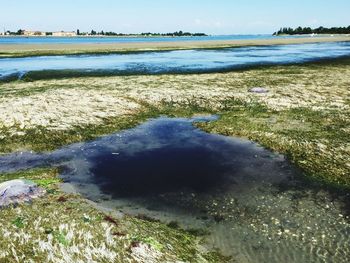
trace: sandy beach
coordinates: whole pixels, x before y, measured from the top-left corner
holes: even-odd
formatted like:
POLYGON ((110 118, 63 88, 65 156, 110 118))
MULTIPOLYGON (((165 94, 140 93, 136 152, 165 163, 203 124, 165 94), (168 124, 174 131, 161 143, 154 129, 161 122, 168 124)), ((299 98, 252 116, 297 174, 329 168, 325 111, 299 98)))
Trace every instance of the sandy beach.
POLYGON ((313 43, 338 42, 350 41, 350 36, 327 36, 323 37, 288 38, 282 39, 278 38, 274 39, 258 40, 238 40, 206 41, 191 41, 157 42, 122 43, 111 43, 91 44, 87 43, 71 44, 4 44, 0 45, 0 57, 8 57, 42 55, 74 54, 95 53, 107 53, 130 52, 145 51, 190 49, 213 48, 238 47, 247 46, 281 45, 313 43))

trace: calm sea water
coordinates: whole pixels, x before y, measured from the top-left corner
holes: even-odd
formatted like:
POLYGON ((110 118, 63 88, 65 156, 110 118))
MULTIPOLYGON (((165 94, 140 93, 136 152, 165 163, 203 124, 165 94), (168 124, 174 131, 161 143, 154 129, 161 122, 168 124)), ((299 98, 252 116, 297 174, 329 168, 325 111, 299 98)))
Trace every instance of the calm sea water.
POLYGON ((47 56, 19 58, 4 58, 0 59, 0 79, 17 79, 26 76, 38 78, 44 76, 49 77, 65 76, 65 74, 100 75, 106 74, 111 75, 136 74, 190 73, 213 72, 218 72, 244 68, 259 65, 267 65, 299 63, 331 58, 336 58, 344 56, 350 56, 350 42, 338 42, 336 43, 328 43, 285 45, 250 47, 231 48, 211 50, 199 49, 201 50, 185 50, 161 52, 148 52, 127 54, 93 55, 47 56))
POLYGON ((224 35, 220 36, 193 37, 125 37, 14 37, 0 37, 0 45, 3 44, 64 44, 87 43, 120 43, 155 42, 162 42, 185 41, 197 41, 220 40, 248 40, 261 39, 284 38, 298 38, 304 36, 284 36, 276 37, 269 35, 224 35))
POLYGON ((191 119, 180 119, 160 118, 151 120, 135 128, 103 137, 90 142, 74 144, 53 152, 41 154, 27 153, 18 153, 0 157, 0 172, 51 165, 62 167, 63 189, 80 193, 102 207, 135 215, 144 214, 167 222, 176 221, 182 228, 203 229, 209 233, 205 238, 207 246, 219 248, 223 253, 233 256, 234 262, 278 263, 283 262, 295 263, 306 262, 350 262, 350 221, 347 215, 350 196, 340 192, 335 193, 303 181, 300 171, 294 168, 283 156, 269 151, 249 141, 206 133, 192 126, 193 121, 204 121, 215 120, 214 117, 191 119))

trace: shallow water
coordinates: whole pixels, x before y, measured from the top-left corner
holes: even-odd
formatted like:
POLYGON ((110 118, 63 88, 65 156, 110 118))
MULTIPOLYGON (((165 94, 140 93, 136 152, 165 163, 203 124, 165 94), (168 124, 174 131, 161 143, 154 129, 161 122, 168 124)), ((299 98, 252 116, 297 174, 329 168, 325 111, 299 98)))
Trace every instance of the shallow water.
POLYGON ((253 66, 282 64, 299 63, 346 56, 350 56, 350 42, 339 42, 337 43, 325 43, 271 46, 249 47, 231 48, 211 50, 184 50, 161 52, 150 52, 127 54, 64 56, 49 56, 18 58, 4 58, 0 59, 0 79, 8 79, 21 78, 29 74, 29 77, 34 77, 33 73, 42 73, 40 74, 35 74, 35 78, 58 76, 65 76, 73 73, 77 74, 94 75, 98 74, 102 75, 139 74, 186 73, 217 72, 239 69, 253 66))
POLYGON ((205 229, 209 233, 205 238, 208 247, 217 247, 224 253, 233 257, 238 262, 350 262, 350 226, 346 208, 349 203, 349 193, 335 193, 303 181, 301 172, 290 164, 283 156, 269 151, 249 141, 206 133, 194 127, 192 122, 214 120, 215 116, 189 119, 180 119, 160 118, 149 121, 133 129, 106 136, 90 142, 75 144, 50 153, 39 154, 29 153, 19 153, 0 157, 0 172, 47 165, 62 166, 63 189, 79 193, 96 202, 102 207, 137 215, 142 214, 168 222, 177 221, 181 227, 205 229))
MULTIPOLYGON (((309 37, 309 35, 305 36, 273 36, 269 34, 263 34, 261 35, 223 35, 200 37, 24 37, 14 36, 0 37, 0 45, 3 44, 82 44, 119 43, 127 43, 150 42, 163 42, 186 41, 208 41, 215 40, 213 41, 222 40, 250 40, 265 39, 288 38, 298 38, 309 37)), ((313 36, 317 38, 318 36, 313 36)), ((319 37, 323 36, 321 35, 319 37)))

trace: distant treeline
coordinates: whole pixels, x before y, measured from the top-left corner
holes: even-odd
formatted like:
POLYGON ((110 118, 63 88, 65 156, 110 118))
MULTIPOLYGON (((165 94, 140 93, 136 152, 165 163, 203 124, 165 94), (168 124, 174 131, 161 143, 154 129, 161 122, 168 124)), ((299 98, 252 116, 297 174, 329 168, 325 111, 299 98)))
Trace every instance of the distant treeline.
POLYGON ((157 36, 169 36, 173 37, 174 36, 178 37, 183 36, 208 36, 204 33, 192 33, 188 32, 178 31, 171 33, 151 33, 151 32, 136 34, 130 34, 111 32, 112 31, 106 32, 102 31, 98 32, 94 30, 90 30, 92 31, 88 33, 87 32, 81 33, 78 29, 77 31, 77 35, 93 35, 112 36, 157 36))
POLYGON ((203 33, 192 33, 188 32, 178 31, 179 32, 169 33, 149 33, 151 32, 145 33, 141 33, 141 35, 146 36, 207 36, 207 34, 203 33))
POLYGON ((350 26, 346 27, 331 27, 333 28, 320 27, 313 29, 309 27, 300 27, 300 26, 294 29, 289 27, 287 28, 282 28, 278 31, 272 34, 275 35, 285 35, 283 34, 289 35, 293 35, 312 34, 350 34, 350 26))
POLYGON ((24 34, 24 30, 20 29, 19 30, 14 32, 7 30, 5 33, 4 31, 5 35, 23 35, 24 34))

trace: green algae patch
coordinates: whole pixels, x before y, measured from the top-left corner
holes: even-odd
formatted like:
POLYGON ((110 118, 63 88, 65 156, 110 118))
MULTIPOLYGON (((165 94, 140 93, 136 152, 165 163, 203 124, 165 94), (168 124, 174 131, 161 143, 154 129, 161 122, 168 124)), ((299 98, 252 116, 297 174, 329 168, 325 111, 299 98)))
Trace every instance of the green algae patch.
POLYGON ((183 230, 175 230, 159 222, 151 222, 138 219, 130 216, 116 217, 112 215, 107 215, 93 208, 78 196, 56 193, 34 201, 31 205, 25 204, 12 208, 1 209, 0 223, 2 227, 0 231, 2 238, 0 245, 0 261, 7 260, 6 262, 31 262, 56 262, 63 259, 76 262, 93 260, 97 262, 125 262, 131 260, 152 260, 146 262, 160 262, 182 260, 188 262, 216 262, 207 257, 205 253, 200 251, 197 238, 183 230))
MULTIPOLYGON (((103 135, 125 129, 132 128, 146 119, 148 115, 143 113, 134 116, 130 116, 118 118, 114 118, 106 119, 101 125, 94 125, 94 124, 82 126, 77 126, 70 130, 50 130, 45 127, 38 127, 24 130, 24 134, 8 136, 4 136, 4 138, 0 139, 0 152, 4 153, 22 149, 32 150, 39 152, 54 150, 62 146, 77 142, 90 140, 103 135)), ((4 130, 2 134, 7 134, 4 130)))
POLYGON ((106 118, 99 124, 77 125, 68 130, 54 130, 41 126, 34 127, 36 128, 23 129, 18 133, 14 135, 10 135, 9 131, 3 128, 2 131, 2 139, 0 136, 0 152, 5 153, 22 150, 32 150, 38 152, 50 151, 66 145, 78 142, 92 140, 98 137, 134 127, 148 119, 157 117, 161 115, 191 117, 194 113, 213 112, 212 110, 203 107, 195 103, 174 108, 173 104, 168 102, 161 103, 161 106, 155 106, 141 101, 140 103, 143 108, 134 114, 130 115, 112 118, 106 118))
POLYGON ((274 111, 263 105, 259 104, 251 105, 253 104, 245 105, 238 101, 232 101, 231 109, 223 113, 220 119, 214 122, 197 124, 199 127, 207 131, 222 134, 229 136, 237 136, 249 139, 255 141, 272 150, 286 155, 290 160, 304 171, 308 176, 325 183, 340 187, 350 188, 350 178, 349 155, 347 147, 350 142, 350 138, 346 128, 350 126, 350 121, 337 111, 322 111, 312 110, 305 108, 299 108, 280 111, 274 111))
POLYGON ((169 228, 166 224, 156 221, 145 220, 130 216, 117 214, 107 214, 98 210, 78 195, 62 193, 58 188, 59 179, 57 177, 59 171, 55 168, 38 168, 40 169, 25 170, 12 173, 0 174, 0 182, 16 179, 25 179, 34 181, 47 189, 47 194, 43 197, 36 199, 31 202, 1 209, 0 223, 1 227, 0 232, 2 239, 0 243, 0 262, 55 262, 65 259, 74 262, 86 262, 92 260, 96 262, 124 262, 128 261, 145 262, 170 262, 182 260, 189 262, 217 262, 208 258, 206 253, 214 253, 201 248, 199 244, 200 240, 185 230, 169 228))
POLYGON ((58 168, 38 168, 36 169, 22 170, 14 172, 6 173, 0 173, 0 183, 7 181, 18 179, 24 179, 29 180, 34 182, 39 186, 47 189, 51 189, 62 181, 57 177, 59 173, 58 168))

